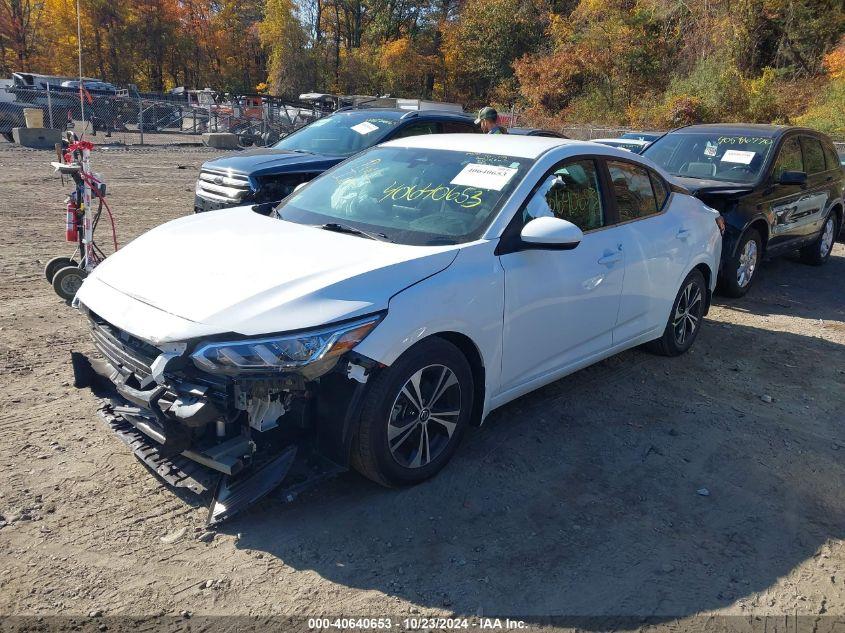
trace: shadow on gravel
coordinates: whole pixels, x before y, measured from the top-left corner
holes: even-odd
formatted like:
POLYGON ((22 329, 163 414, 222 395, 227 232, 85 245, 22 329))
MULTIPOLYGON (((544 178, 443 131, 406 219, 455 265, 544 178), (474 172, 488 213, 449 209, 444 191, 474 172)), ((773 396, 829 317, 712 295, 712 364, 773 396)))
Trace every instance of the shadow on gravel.
MULTIPOLYGON (((401 615, 394 596, 419 606, 468 615, 515 615, 540 622, 549 614, 566 616, 554 624, 603 629, 622 618, 639 617, 662 620, 724 607, 768 587, 797 566, 824 564, 817 556, 828 539, 845 538, 845 505, 840 486, 845 479, 845 445, 841 431, 845 416, 845 347, 819 339, 708 321, 692 354, 672 360, 632 351, 600 363, 519 400, 494 413, 483 428, 469 435, 452 463, 435 479, 409 490, 386 490, 350 474, 287 506, 272 500, 222 529, 242 535, 237 547, 261 550, 297 570, 312 570, 333 583, 386 594, 382 614, 401 615), (772 404, 760 400, 764 393, 774 397, 772 404)), ((821 606, 798 602, 796 609, 812 613, 821 606)), ((337 610, 353 616, 348 605, 337 610)))
MULTIPOLYGON (((845 250, 838 248, 825 265, 816 267, 805 264, 796 257, 783 257, 764 262, 760 268, 754 285, 746 296, 738 299, 732 299, 717 295, 714 299, 714 304, 742 312, 764 316, 781 315, 818 320, 845 322, 845 250)), ((845 325, 839 324, 840 331, 845 331, 845 325)))
MULTIPOLYGON (((440 609, 462 615, 513 615, 541 623, 558 614, 555 624, 602 631, 635 618, 666 620, 746 602, 750 608, 766 609, 768 598, 755 596, 800 565, 823 566, 826 542, 845 537, 845 499, 840 493, 845 474, 845 346, 813 336, 819 318, 841 326, 845 260, 839 252, 825 267, 816 268, 782 259, 764 265, 756 286, 745 300, 717 299, 716 306, 758 314, 787 314, 809 319, 806 336, 708 320, 691 353, 669 360, 632 350, 585 369, 494 412, 483 427, 469 434, 452 463, 435 479, 411 489, 385 490, 351 473, 286 506, 272 499, 222 529, 241 536, 237 547, 263 551, 298 571, 312 570, 335 584, 386 594, 380 615, 407 616, 396 598, 416 605, 415 612, 440 609)), ((825 607, 796 599, 795 612, 816 614, 825 607)), ((354 616, 354 604, 338 607, 338 612, 354 616)))

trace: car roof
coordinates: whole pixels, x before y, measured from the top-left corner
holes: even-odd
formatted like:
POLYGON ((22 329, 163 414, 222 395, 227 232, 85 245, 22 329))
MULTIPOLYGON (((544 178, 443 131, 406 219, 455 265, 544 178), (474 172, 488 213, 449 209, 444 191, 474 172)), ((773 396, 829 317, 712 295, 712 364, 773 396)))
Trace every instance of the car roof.
POLYGON ((541 128, 525 127, 512 127, 508 129, 508 133, 519 135, 541 135, 543 134, 552 135, 556 138, 567 138, 563 135, 554 131, 541 128))
POLYGON ((617 143, 624 144, 645 145, 650 144, 650 141, 646 141, 641 139, 623 138, 601 138, 597 139, 592 139, 592 142, 601 143, 617 143))
POLYGON ((340 109, 329 116, 353 114, 377 115, 396 120, 405 118, 418 120, 421 119, 450 119, 464 121, 473 121, 474 117, 468 113, 445 110, 438 110, 434 109, 424 110, 411 110, 399 108, 374 107, 368 108, 348 108, 340 109))
POLYGON ((771 137, 778 137, 789 131, 797 130, 818 134, 818 132, 804 128, 782 125, 764 124, 720 123, 718 124, 696 124, 675 129, 670 131, 669 134, 676 133, 741 134, 753 135, 771 137))
POLYGON ((535 159, 552 148, 567 145, 582 145, 586 153, 592 151, 592 146, 586 142, 550 137, 501 134, 490 135, 478 134, 431 134, 407 137, 387 142, 385 146, 469 152, 476 152, 524 158, 535 159))

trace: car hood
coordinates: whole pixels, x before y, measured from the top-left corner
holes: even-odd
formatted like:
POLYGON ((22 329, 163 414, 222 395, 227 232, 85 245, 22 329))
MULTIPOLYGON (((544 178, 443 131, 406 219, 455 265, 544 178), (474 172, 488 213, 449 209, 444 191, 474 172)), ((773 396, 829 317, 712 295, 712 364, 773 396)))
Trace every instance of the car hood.
POLYGON ((729 182, 717 180, 684 177, 672 175, 670 180, 688 191, 693 195, 704 193, 719 194, 727 196, 742 194, 752 191, 754 187, 752 183, 747 183, 729 182))
POLYGON ((392 295, 448 267, 457 255, 459 246, 418 247, 388 243, 292 223, 254 213, 247 206, 205 214, 194 215, 175 220, 149 231, 106 259, 86 280, 76 297, 86 307, 122 329, 156 344, 224 333, 256 335, 309 328, 386 309, 392 295))
POLYGON ((321 166, 325 169, 343 160, 343 156, 335 156, 297 152, 287 150, 267 148, 239 152, 214 159, 203 164, 203 169, 224 170, 229 170, 240 173, 251 174, 257 171, 271 170, 278 171, 296 171, 313 166, 321 166))

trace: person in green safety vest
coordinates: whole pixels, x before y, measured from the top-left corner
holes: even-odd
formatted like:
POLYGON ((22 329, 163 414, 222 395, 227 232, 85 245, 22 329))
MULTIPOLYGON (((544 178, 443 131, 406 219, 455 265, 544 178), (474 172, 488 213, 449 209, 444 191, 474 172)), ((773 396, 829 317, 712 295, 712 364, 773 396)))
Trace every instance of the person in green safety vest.
POLYGON ((487 106, 480 110, 474 124, 479 125, 485 134, 507 134, 507 129, 498 123, 498 113, 493 107, 487 106))

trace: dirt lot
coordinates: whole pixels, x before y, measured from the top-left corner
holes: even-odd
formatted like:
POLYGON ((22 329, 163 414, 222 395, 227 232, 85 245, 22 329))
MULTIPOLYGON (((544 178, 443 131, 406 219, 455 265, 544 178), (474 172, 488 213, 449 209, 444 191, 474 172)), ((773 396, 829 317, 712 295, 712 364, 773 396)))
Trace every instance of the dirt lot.
MULTIPOLYGON (((0 515, 0 614, 181 614, 415 614, 518 615, 530 620, 542 615, 587 616, 689 617, 702 613, 845 616, 845 247, 840 243, 825 268, 813 268, 786 259, 764 264, 757 287, 743 300, 718 299, 691 354, 669 361, 634 349, 560 381, 495 412, 483 428, 470 433, 452 464, 436 479, 413 489, 385 490, 350 472, 287 504, 271 498, 222 528, 209 543, 198 540, 206 513, 164 489, 95 416, 95 398, 72 388, 69 351, 89 349, 80 317, 55 296, 41 275, 46 260, 67 250, 63 237, 62 187, 49 168, 50 153, 0 146, 0 167, 4 176, 0 251, 5 272, 0 281, 0 515), (160 540, 183 529, 185 534, 173 544, 160 540)), ((137 149, 96 151, 93 162, 109 183, 121 242, 191 209, 194 177, 207 149, 137 149)))

